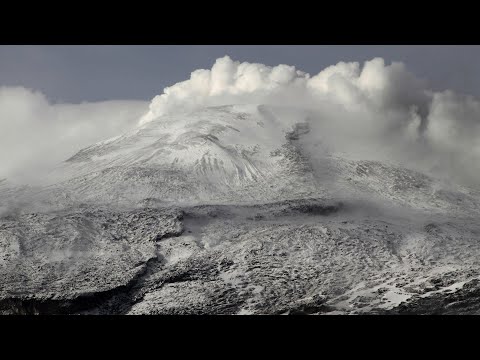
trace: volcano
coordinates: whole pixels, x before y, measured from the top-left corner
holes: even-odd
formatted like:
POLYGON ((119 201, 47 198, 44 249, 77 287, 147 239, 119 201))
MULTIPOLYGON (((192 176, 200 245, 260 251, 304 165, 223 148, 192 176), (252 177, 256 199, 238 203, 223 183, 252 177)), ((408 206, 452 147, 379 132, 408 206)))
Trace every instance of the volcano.
POLYGON ((307 109, 259 104, 240 104, 206 107, 163 114, 140 124, 134 130, 83 149, 56 167, 36 186, 15 186, 7 179, 0 181, 0 278, 0 311, 5 314, 321 314, 480 313, 480 287, 479 194, 476 189, 448 183, 429 174, 391 162, 357 158, 329 150, 323 138, 311 130, 316 115, 307 109))

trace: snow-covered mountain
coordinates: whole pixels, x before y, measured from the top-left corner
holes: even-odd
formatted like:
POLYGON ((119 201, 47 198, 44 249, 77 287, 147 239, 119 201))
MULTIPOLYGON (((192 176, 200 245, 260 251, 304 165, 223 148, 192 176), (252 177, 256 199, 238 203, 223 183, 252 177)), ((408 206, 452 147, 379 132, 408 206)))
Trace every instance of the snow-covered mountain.
MULTIPOLYGON (((148 122, 125 134, 93 145, 80 151, 53 170, 48 177, 42 179, 42 185, 34 188, 21 187, 28 197, 35 196, 39 200, 66 206, 80 203, 133 205, 154 202, 165 204, 201 204, 270 202, 301 198, 366 198, 435 211, 478 212, 477 192, 472 189, 447 183, 394 163, 368 159, 356 159, 346 154, 331 152, 323 145, 322 134, 310 133, 312 115, 308 110, 266 105, 231 105, 205 108, 189 112, 165 115, 148 122)), ((3 196, 7 195, 7 181, 2 182, 3 196)), ((19 202, 19 189, 11 195, 19 202)))
POLYGON ((477 304, 480 245, 478 224, 480 197, 476 190, 448 183, 398 164, 354 157, 329 151, 319 133, 311 131, 312 114, 307 110, 288 107, 260 105, 227 105, 165 114, 139 125, 135 130, 85 148, 59 165, 35 187, 12 187, 7 180, 0 182, 2 209, 0 220, 0 274, 5 280, 0 290, 1 308, 5 313, 226 313, 237 314, 262 313, 459 312, 478 312, 477 304), (438 304, 442 301, 458 304, 447 309, 438 304))
POLYGON ((302 193, 306 189, 293 185, 306 174, 294 173, 295 162, 289 162, 281 148, 287 143, 286 134, 295 130, 295 123, 285 125, 267 106, 223 106, 204 109, 185 114, 162 116, 139 127, 130 133, 84 149, 66 161, 52 176, 56 174, 61 178, 67 175, 69 179, 63 183, 65 189, 85 200, 95 197, 103 201, 135 202, 150 198, 165 202, 195 202, 242 201, 280 198, 282 192, 302 193))

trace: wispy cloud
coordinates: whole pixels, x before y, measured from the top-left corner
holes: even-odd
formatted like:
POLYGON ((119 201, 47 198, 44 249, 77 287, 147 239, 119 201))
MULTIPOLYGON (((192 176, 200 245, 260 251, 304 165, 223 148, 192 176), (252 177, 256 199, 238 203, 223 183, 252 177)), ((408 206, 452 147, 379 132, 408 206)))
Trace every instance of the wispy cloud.
POLYGON ((70 104, 51 104, 42 93, 21 87, 0 87, 0 178, 8 178, 20 181, 31 181, 39 176, 41 172, 72 155, 82 148, 98 141, 120 134, 135 125, 139 117, 147 110, 147 103, 140 101, 110 101, 94 103, 70 104))

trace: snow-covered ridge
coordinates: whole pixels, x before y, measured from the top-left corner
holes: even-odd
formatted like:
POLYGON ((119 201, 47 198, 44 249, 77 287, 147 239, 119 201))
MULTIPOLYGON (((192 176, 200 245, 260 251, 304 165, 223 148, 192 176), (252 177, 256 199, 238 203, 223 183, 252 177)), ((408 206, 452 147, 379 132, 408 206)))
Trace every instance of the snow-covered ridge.
MULTIPOLYGON (((319 131, 315 113, 307 109, 284 106, 249 104, 210 107, 161 116, 122 135, 95 144, 80 151, 57 167, 34 192, 48 203, 71 205, 78 202, 138 204, 153 199, 162 203, 243 203, 319 197, 352 199, 372 197, 398 205, 443 212, 451 210, 478 213, 477 194, 470 189, 445 183, 423 173, 393 163, 356 158, 347 153, 336 152, 329 148, 330 134, 319 131)), ((32 192, 26 191, 28 197, 32 192)))

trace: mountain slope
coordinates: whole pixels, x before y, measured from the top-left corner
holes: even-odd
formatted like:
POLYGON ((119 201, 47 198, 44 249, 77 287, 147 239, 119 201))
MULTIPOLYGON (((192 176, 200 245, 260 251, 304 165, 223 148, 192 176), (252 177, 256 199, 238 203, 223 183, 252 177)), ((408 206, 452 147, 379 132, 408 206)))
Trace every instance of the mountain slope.
MULTIPOLYGON (((80 203, 132 205, 150 203, 164 204, 233 203, 265 202, 308 197, 337 198, 372 198, 431 211, 473 213, 478 213, 478 192, 455 185, 446 184, 427 175, 397 165, 378 161, 349 159, 345 154, 331 153, 323 148, 321 134, 310 132, 310 113, 304 110, 260 105, 232 105, 162 116, 149 122, 126 134, 94 145, 79 152, 60 165, 37 188, 26 191, 28 197, 35 195, 36 202, 45 202, 45 206, 70 206, 80 203)), ((9 194, 20 202, 17 190, 9 194)), ((0 189, 5 198, 9 191, 0 189)))
POLYGON ((442 181, 426 174, 394 164, 371 159, 353 159, 344 154, 326 151, 318 132, 311 131, 311 114, 306 110, 258 105, 231 105, 161 116, 124 135, 90 146, 59 165, 42 183, 32 187, 13 187, 6 181, 0 181, 0 273, 5 280, 0 292, 0 311, 7 313, 79 313, 166 314, 217 313, 238 314, 261 313, 410 313, 442 312, 442 299, 458 303, 451 311, 473 313, 478 311, 475 301, 480 295, 478 283, 480 247, 478 221, 480 198, 475 190, 442 181))

